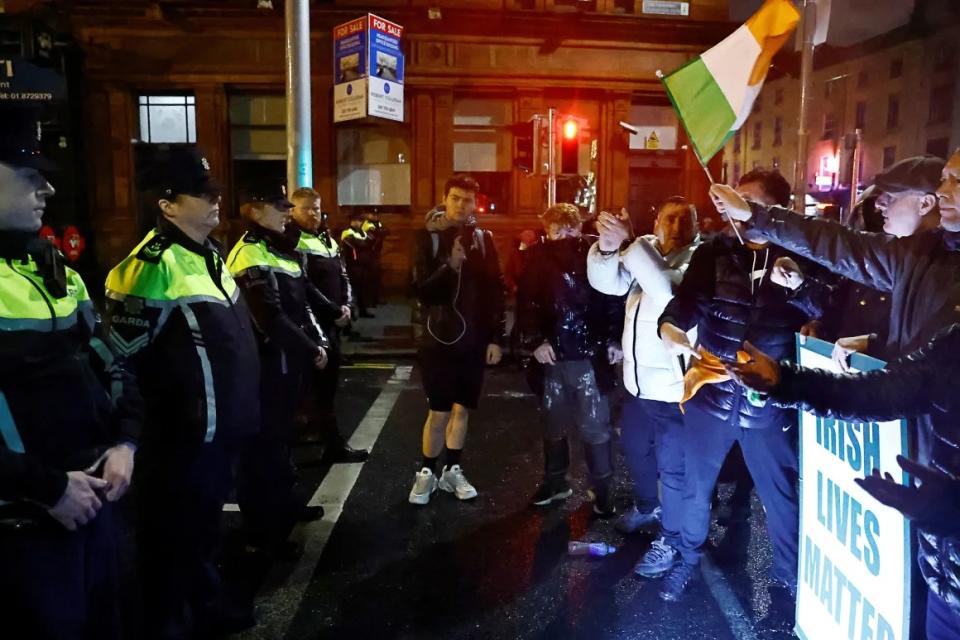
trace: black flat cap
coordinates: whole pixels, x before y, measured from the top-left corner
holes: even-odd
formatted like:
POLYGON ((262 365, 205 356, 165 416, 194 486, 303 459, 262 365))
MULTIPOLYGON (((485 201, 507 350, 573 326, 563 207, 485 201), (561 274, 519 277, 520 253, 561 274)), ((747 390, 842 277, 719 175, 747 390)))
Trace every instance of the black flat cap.
POLYGON ((160 198, 174 198, 180 194, 198 197, 219 196, 224 188, 210 173, 210 164, 198 149, 191 145, 161 145, 152 161, 143 173, 141 185, 146 189, 157 191, 160 198))
POLYGON ((916 191, 930 194, 935 193, 941 181, 941 175, 946 160, 928 155, 923 155, 905 159, 894 164, 876 176, 874 182, 877 188, 885 192, 893 194, 908 191, 916 191))
POLYGON ((56 165, 42 155, 40 146, 41 134, 39 115, 36 110, 17 105, 2 105, 0 109, 0 162, 17 167, 28 167, 43 171, 52 171, 56 169, 56 165))
POLYGON ((244 192, 242 198, 242 203, 246 203, 263 202, 281 210, 288 209, 292 209, 294 206, 288 198, 285 186, 281 186, 274 188, 251 189, 244 192))

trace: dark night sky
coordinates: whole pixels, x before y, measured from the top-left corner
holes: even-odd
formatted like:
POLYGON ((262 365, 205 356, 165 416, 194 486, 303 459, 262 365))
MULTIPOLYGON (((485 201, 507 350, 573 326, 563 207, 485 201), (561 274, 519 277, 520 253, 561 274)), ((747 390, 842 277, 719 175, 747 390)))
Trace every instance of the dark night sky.
MULTIPOLYGON (((829 43, 841 45, 854 43, 895 28, 907 22, 915 0, 833 0, 832 5, 830 32, 828 37, 829 43)), ((743 21, 762 4, 762 0, 730 0, 730 18, 735 21, 743 21)), ((956 0, 928 0, 928 4, 933 5, 942 4, 946 5, 956 0)), ((796 5, 802 4, 797 0, 796 5)))

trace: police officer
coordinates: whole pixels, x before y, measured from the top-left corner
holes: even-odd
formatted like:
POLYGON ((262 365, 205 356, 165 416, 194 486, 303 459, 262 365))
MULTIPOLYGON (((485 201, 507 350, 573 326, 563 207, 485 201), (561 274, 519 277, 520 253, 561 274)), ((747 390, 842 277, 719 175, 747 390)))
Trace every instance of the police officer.
POLYGON ((259 358, 249 311, 215 244, 207 237, 219 222, 220 187, 211 177, 208 161, 192 147, 163 148, 143 176, 144 197, 157 212, 157 225, 108 276, 106 284, 108 322, 116 348, 132 360, 147 407, 137 469, 141 571, 144 587, 145 636, 160 638, 205 637, 253 626, 253 612, 231 605, 222 597, 213 556, 219 538, 220 514, 231 484, 231 465, 241 439, 259 428, 259 358))
POLYGON ((351 448, 338 428, 334 405, 334 400, 339 380, 340 354, 340 330, 348 325, 351 315, 351 285, 338 244, 331 236, 327 223, 327 214, 321 211, 321 199, 319 193, 309 188, 302 188, 292 193, 291 200, 294 206, 291 212, 294 224, 299 233, 298 251, 305 256, 308 277, 313 285, 331 301, 340 305, 341 315, 332 322, 320 323, 329 340, 328 363, 324 369, 314 372, 312 384, 316 415, 325 440, 325 457, 334 462, 364 462, 369 455, 368 451, 351 448))
POLYGON ((296 248, 300 233, 295 226, 285 233, 293 206, 282 193, 254 198, 240 208, 247 230, 230 252, 227 265, 243 291, 255 325, 261 354, 261 384, 262 430, 244 444, 238 472, 238 499, 252 545, 274 551, 281 550, 295 522, 323 516, 322 507, 303 507, 293 496, 294 476, 289 454, 289 444, 294 416, 303 399, 306 379, 311 369, 322 370, 327 366, 327 339, 316 320, 315 313, 328 321, 341 316, 340 307, 327 300, 309 284, 296 248))
POLYGON ((371 275, 373 268, 373 252, 374 244, 373 240, 363 229, 364 218, 362 212, 355 211, 350 214, 350 226, 343 230, 341 238, 346 266, 348 271, 360 317, 367 318, 375 317, 369 310, 372 305, 371 275))
POLYGON ((52 168, 39 154, 36 121, 27 111, 0 109, 0 373, 0 620, 5 638, 113 638, 119 636, 116 566, 117 549, 111 507, 129 488, 143 407, 134 385, 98 332, 98 319, 82 278, 68 266, 53 245, 37 236, 48 198, 55 191, 39 171, 52 168))
POLYGON ((379 306, 382 282, 382 256, 384 241, 389 232, 381 220, 380 211, 370 210, 364 213, 362 229, 372 241, 371 262, 371 268, 369 276, 371 306, 375 307, 379 306))

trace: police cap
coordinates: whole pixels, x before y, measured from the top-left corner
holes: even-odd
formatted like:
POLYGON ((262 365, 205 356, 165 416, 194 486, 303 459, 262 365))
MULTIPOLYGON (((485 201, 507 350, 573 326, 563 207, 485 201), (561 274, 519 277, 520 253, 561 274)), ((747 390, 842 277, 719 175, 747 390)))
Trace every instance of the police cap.
POLYGON ((18 105, 2 105, 0 109, 0 162, 17 167, 27 167, 36 169, 40 171, 50 171, 56 169, 55 165, 41 154, 40 146, 41 134, 41 128, 37 112, 33 109, 18 105))
POLYGON ((945 161, 934 156, 926 155, 908 158, 894 164, 876 176, 874 182, 877 188, 887 193, 894 194, 910 191, 916 191, 927 194, 931 194, 936 192, 941 181, 941 176, 945 161))
POLYGON ((197 148, 192 145, 161 145, 152 161, 142 175, 142 185, 145 189, 155 191, 160 198, 174 198, 179 195, 186 195, 198 197, 212 196, 217 197, 221 195, 224 187, 210 174, 210 164, 197 148))
POLYGON ((285 186, 281 186, 272 188, 268 187, 259 189, 251 189, 245 192, 242 201, 244 204, 251 203, 266 203, 280 210, 285 210, 292 209, 294 206, 288 198, 285 186))

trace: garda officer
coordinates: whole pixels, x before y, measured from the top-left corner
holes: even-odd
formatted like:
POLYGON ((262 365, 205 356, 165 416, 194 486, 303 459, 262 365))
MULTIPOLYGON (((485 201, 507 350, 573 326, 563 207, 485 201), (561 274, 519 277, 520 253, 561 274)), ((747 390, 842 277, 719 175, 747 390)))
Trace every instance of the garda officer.
POLYGON ((373 255, 373 239, 363 229, 363 214, 355 210, 350 216, 350 226, 343 230, 341 238, 346 266, 348 271, 360 317, 367 318, 374 318, 373 314, 369 312, 369 308, 372 304, 371 295, 371 279, 373 255))
POLYGON ((37 236, 48 197, 55 191, 39 171, 51 168, 38 152, 37 123, 26 111, 8 108, 0 112, 0 376, 0 612, 5 638, 111 638, 119 637, 115 531, 110 507, 129 487, 143 406, 132 382, 99 334, 97 317, 84 282, 49 242, 37 236))
POLYGON ((381 220, 379 211, 369 210, 364 215, 362 229, 372 241, 371 270, 369 274, 371 306, 375 307, 379 306, 382 281, 382 252, 385 239, 389 232, 381 220))
POLYGON ((228 605, 221 595, 213 555, 219 536, 220 515, 231 484, 231 464, 240 440, 259 428, 259 357, 249 313, 238 287, 208 234, 219 224, 220 186, 211 178, 208 161, 191 147, 162 148, 142 180, 147 201, 157 208, 157 225, 108 276, 106 284, 108 322, 116 349, 131 359, 146 403, 146 417, 138 460, 139 541, 144 592, 145 633, 151 637, 170 638, 203 637, 253 626, 252 612, 228 605))
POLYGON ((270 196, 253 198, 240 209, 248 229, 229 254, 227 265, 243 291, 255 325, 261 354, 261 386, 262 430, 243 445, 238 474, 238 496, 251 544, 273 550, 281 550, 295 522, 322 517, 322 507, 304 507, 293 495, 294 475, 289 456, 289 444, 294 416, 303 399, 304 384, 310 369, 323 369, 327 363, 326 338, 315 317, 334 318, 341 316, 340 307, 327 300, 308 284, 296 246, 300 232, 293 226, 285 233, 292 205, 282 193, 270 196))
POLYGON ((364 462, 369 455, 368 451, 355 449, 349 446, 339 430, 334 409, 334 399, 339 379, 340 355, 340 330, 349 323, 351 314, 351 284, 336 240, 332 238, 327 225, 327 214, 322 212, 320 195, 312 188, 302 188, 292 193, 291 200, 294 206, 291 211, 295 228, 299 234, 297 249, 305 258, 308 278, 317 289, 341 308, 341 315, 332 321, 320 325, 329 339, 328 364, 324 369, 314 373, 312 384, 316 415, 325 440, 325 457, 334 462, 364 462))

